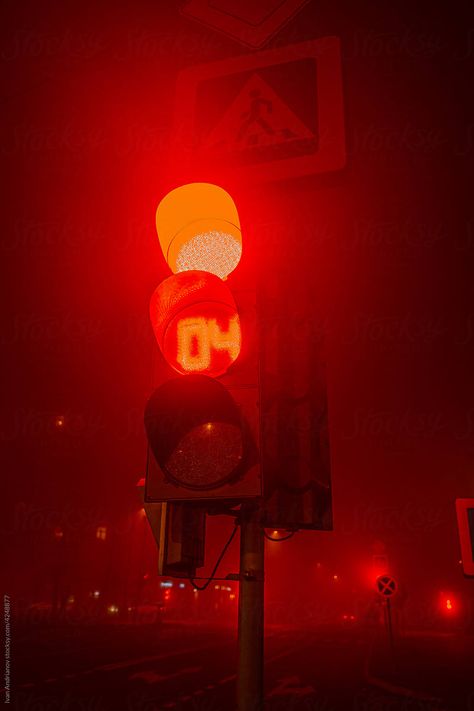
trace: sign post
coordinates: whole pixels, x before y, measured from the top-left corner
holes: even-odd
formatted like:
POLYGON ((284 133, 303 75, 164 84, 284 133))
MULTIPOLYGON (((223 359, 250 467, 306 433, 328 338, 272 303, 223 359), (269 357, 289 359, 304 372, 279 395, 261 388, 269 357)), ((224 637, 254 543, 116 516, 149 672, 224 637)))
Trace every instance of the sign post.
POLYGON ((238 711, 263 711, 263 681, 264 633, 263 629, 264 611, 264 531, 259 504, 243 503, 241 510, 241 542, 240 557, 238 633, 239 647, 237 687, 238 711))
POLYGON ((376 585, 378 594, 385 600, 385 615, 386 625, 392 658, 393 660, 394 648, 393 625, 392 620, 391 597, 396 594, 398 586, 396 580, 391 575, 385 574, 387 575, 382 575, 377 578, 376 585))

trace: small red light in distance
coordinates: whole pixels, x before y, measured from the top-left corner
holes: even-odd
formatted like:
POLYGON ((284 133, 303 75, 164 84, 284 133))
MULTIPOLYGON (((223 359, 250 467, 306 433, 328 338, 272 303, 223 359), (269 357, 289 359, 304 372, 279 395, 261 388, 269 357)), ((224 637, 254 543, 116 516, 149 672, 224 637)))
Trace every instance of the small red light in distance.
POLYGON ((451 592, 441 591, 440 596, 440 604, 439 602, 441 613, 449 616, 456 615, 459 611, 459 606, 458 601, 455 596, 451 592))

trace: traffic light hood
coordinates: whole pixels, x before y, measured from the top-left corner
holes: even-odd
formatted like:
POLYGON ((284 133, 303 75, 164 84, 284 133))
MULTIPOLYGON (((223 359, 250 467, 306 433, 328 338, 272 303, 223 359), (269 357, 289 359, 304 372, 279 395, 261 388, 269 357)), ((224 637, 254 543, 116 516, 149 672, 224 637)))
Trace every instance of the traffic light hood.
POLYGON ((156 214, 156 226, 161 247, 165 258, 170 268, 174 273, 190 270, 201 270, 210 272, 224 279, 234 270, 239 263, 242 251, 242 241, 239 216, 234 201, 224 189, 208 183, 191 183, 172 190, 159 203, 156 214))

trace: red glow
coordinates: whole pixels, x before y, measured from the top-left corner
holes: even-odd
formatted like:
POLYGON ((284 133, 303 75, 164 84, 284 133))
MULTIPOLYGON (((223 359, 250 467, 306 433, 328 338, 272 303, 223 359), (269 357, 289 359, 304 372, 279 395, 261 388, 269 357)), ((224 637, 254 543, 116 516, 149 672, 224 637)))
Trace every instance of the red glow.
POLYGON ((287 538, 289 534, 288 531, 281 529, 274 529, 269 533, 268 537, 277 541, 287 538))
POLYGON ((439 605, 441 613, 443 613, 448 616, 455 615, 459 612, 459 606, 458 601, 451 591, 441 591, 440 594, 439 605))
POLYGON ((235 303, 230 291, 220 278, 208 273, 197 271, 189 271, 177 274, 165 280, 156 290, 151 299, 150 314, 154 332, 163 354, 169 364, 180 373, 191 373, 215 376, 222 375, 237 358, 240 352, 241 340, 240 322, 235 303))

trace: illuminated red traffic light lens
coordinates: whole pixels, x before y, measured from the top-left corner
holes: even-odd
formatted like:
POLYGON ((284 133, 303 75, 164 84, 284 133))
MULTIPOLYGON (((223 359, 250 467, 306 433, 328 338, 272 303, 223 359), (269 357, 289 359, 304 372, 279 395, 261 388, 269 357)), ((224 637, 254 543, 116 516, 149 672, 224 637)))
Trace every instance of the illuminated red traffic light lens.
POLYGON ((166 382, 154 392, 147 404, 145 412, 145 426, 150 446, 157 463, 171 482, 189 489, 202 490, 217 488, 238 474, 243 462, 245 445, 243 429, 239 411, 235 402, 224 386, 211 378, 191 375, 166 382))
POLYGON ((222 375, 239 356, 241 345, 241 333, 239 315, 231 292, 221 279, 211 273, 193 270, 184 272, 171 276, 160 284, 152 296, 150 306, 150 316, 157 341, 166 360, 175 370, 183 374, 204 374, 214 376, 222 375))

